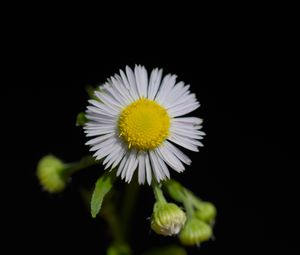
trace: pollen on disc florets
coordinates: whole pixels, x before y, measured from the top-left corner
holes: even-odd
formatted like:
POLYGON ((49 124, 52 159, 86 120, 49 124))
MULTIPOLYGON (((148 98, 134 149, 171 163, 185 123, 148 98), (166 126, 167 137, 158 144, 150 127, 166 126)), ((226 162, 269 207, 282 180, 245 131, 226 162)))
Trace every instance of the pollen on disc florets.
POLYGON ((129 105, 121 112, 118 123, 120 135, 125 141, 128 145, 129 148, 133 148, 139 150, 148 150, 153 149, 157 147, 167 138, 169 134, 170 122, 170 118, 166 110, 162 106, 155 102, 148 99, 142 98, 129 105))

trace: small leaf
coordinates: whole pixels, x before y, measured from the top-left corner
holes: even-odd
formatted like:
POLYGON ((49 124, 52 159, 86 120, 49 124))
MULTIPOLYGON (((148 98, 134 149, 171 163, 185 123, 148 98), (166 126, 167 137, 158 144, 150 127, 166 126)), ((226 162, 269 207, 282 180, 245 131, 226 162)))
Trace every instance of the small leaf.
POLYGON ((76 120, 76 126, 84 126, 84 125, 87 121, 87 119, 84 112, 81 112, 77 115, 76 120))
POLYGON ((115 178, 111 172, 107 172, 101 177, 97 180, 94 191, 92 196, 91 203, 91 213, 93 218, 95 218, 101 209, 102 204, 103 200, 106 195, 111 189, 115 178))

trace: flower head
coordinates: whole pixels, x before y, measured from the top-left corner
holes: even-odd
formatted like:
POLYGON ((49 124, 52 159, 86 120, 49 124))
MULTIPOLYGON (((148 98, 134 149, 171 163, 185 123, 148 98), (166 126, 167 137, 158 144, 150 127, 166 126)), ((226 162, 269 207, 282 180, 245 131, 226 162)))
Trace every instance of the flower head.
POLYGON ((38 178, 40 183, 44 189, 50 193, 54 193, 62 191, 65 187, 66 185, 66 181, 64 177, 62 175, 62 171, 64 170, 65 166, 63 162, 59 159, 56 157, 51 155, 47 155, 40 160, 37 167, 37 176, 38 178))
POLYGON ((186 216, 184 212, 177 205, 173 203, 161 202, 156 202, 154 205, 154 209, 151 221, 151 228, 158 234, 166 236, 169 236, 178 234, 184 225, 186 220, 186 216))
POLYGON ((208 241, 212 236, 212 230, 211 226, 204 222, 194 217, 188 219, 184 227, 180 233, 179 238, 182 244, 191 246, 195 245, 199 245, 201 243, 205 241, 208 241))
POLYGON ((149 78, 144 66, 135 66, 134 71, 129 67, 112 77, 94 93, 98 100, 90 99, 86 114, 88 121, 84 127, 86 135, 94 138, 88 141, 86 145, 90 145, 96 159, 104 159, 105 169, 117 167, 117 175, 129 183, 135 171, 138 170, 138 180, 141 185, 147 180, 150 186, 154 175, 157 182, 167 179, 170 175, 168 166, 179 173, 185 170, 183 163, 189 165, 191 160, 173 144, 176 144, 192 151, 198 151, 198 146, 203 146, 199 140, 206 134, 200 130, 202 119, 194 117, 182 117, 198 108, 200 105, 194 94, 190 93, 189 86, 181 82, 176 82, 176 76, 168 74, 162 79, 162 70, 154 69, 151 73, 149 78))

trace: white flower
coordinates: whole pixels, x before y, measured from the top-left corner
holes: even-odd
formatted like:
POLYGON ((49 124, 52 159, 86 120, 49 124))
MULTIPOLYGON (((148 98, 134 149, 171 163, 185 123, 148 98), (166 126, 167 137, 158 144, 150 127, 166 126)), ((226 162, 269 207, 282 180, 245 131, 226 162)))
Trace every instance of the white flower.
POLYGON ((173 144, 176 144, 193 151, 198 151, 198 146, 204 145, 199 141, 205 133, 200 131, 202 119, 194 117, 180 117, 193 111, 200 106, 194 94, 190 93, 189 86, 181 82, 176 83, 176 75, 166 75, 162 80, 162 69, 153 69, 148 81, 147 70, 142 66, 135 66, 134 71, 126 65, 126 74, 120 69, 120 75, 116 74, 95 92, 95 96, 100 100, 90 100, 86 113, 88 121, 84 128, 87 137, 95 137, 85 144, 92 146, 90 150, 95 152, 96 159, 104 159, 105 169, 118 167, 116 174, 129 183, 134 173, 138 168, 138 179, 140 184, 144 184, 145 178, 150 186, 153 174, 158 182, 170 178, 169 167, 178 172, 182 172, 185 168, 183 163, 189 165, 192 161, 173 144))

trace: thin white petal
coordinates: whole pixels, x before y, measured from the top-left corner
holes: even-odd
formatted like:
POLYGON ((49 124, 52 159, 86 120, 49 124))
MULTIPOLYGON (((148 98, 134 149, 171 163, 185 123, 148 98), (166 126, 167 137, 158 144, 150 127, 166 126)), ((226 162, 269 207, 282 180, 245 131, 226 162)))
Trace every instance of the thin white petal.
POLYGON ((171 75, 169 74, 165 76, 160 87, 159 92, 158 91, 156 98, 155 96, 155 101, 159 103, 160 104, 164 105, 165 99, 170 93, 170 92, 174 86, 176 81, 177 76, 175 75, 171 75))
MULTIPOLYGON (((112 108, 120 110, 122 107, 122 106, 114 97, 110 96, 111 95, 104 91, 106 91, 106 89, 103 89, 101 92, 97 91, 95 93, 96 96, 105 104, 109 106, 112 108)), ((112 86, 110 85, 106 85, 105 88, 112 86)))
POLYGON ((154 150, 155 155, 160 166, 164 174, 168 179, 170 178, 170 174, 168 169, 165 163, 157 151, 158 150, 154 150))
POLYGON ((150 162, 148 153, 146 153, 145 158, 146 174, 148 185, 151 185, 152 179, 152 172, 150 162))
POLYGON ((201 105, 197 102, 195 102, 190 104, 184 105, 179 105, 173 108, 169 109, 168 110, 169 115, 172 117, 176 117, 184 115, 193 111, 199 107, 201 105))
POLYGON ((173 117, 172 122, 181 123, 185 123, 190 124, 199 125, 203 123, 203 119, 195 117, 181 117, 179 118, 174 118, 173 117))
POLYGON ((109 154, 111 153, 118 148, 118 144, 114 143, 112 144, 111 144, 104 148, 99 149, 93 156, 96 157, 97 160, 101 159, 105 157, 109 154))
POLYGON ((184 153, 171 143, 167 141, 163 142, 165 143, 165 148, 172 152, 173 154, 183 162, 188 165, 192 164, 191 163, 191 161, 189 157, 184 154, 184 153))
POLYGON ((157 149, 158 152, 160 156, 171 168, 180 173, 181 171, 182 173, 185 169, 184 165, 181 162, 173 153, 173 152, 169 150, 166 146, 163 145, 158 148, 157 149))
POLYGON ((116 176, 117 175, 118 177, 123 171, 123 169, 128 160, 130 153, 128 150, 127 152, 124 156, 120 164, 119 165, 117 172, 116 176))
POLYGON ((155 70, 154 68, 150 76, 148 91, 148 98, 151 100, 153 100, 155 97, 159 88, 161 82, 162 74, 163 70, 162 69, 158 70, 157 67, 155 70))
POLYGON ((111 145, 112 144, 116 144, 118 142, 117 139, 118 138, 112 137, 107 139, 106 140, 91 147, 89 151, 96 151, 102 148, 105 148, 111 145))
POLYGON ((137 88, 136 82, 133 71, 132 70, 130 67, 126 66, 126 73, 130 88, 129 92, 130 92, 134 100, 136 100, 140 97, 139 96, 137 88))
POLYGON ((153 172, 158 182, 160 182, 160 181, 165 179, 165 175, 160 165, 154 152, 153 151, 149 151, 149 154, 152 167, 153 172))
POLYGON ((147 97, 147 93, 148 81, 147 72, 145 68, 141 66, 135 66, 135 68, 134 70, 136 83, 139 96, 140 97, 147 97))
POLYGON ((114 133, 110 133, 108 134, 94 138, 85 143, 87 145, 93 145, 101 142, 113 136, 114 135, 115 135, 114 133))
POLYGON ((199 141, 190 139, 177 135, 173 133, 169 138, 168 136, 168 140, 173 142, 183 147, 192 151, 198 152, 199 151, 197 147, 197 146, 201 146, 199 141))
POLYGON ((133 154, 133 160, 129 166, 128 167, 125 180, 128 183, 130 183, 132 179, 134 173, 137 168, 138 165, 137 152, 135 151, 130 152, 133 154))
POLYGON ((146 157, 145 152, 140 151, 138 154, 138 180, 139 184, 144 184, 145 182, 145 176, 146 172, 145 165, 146 157))

